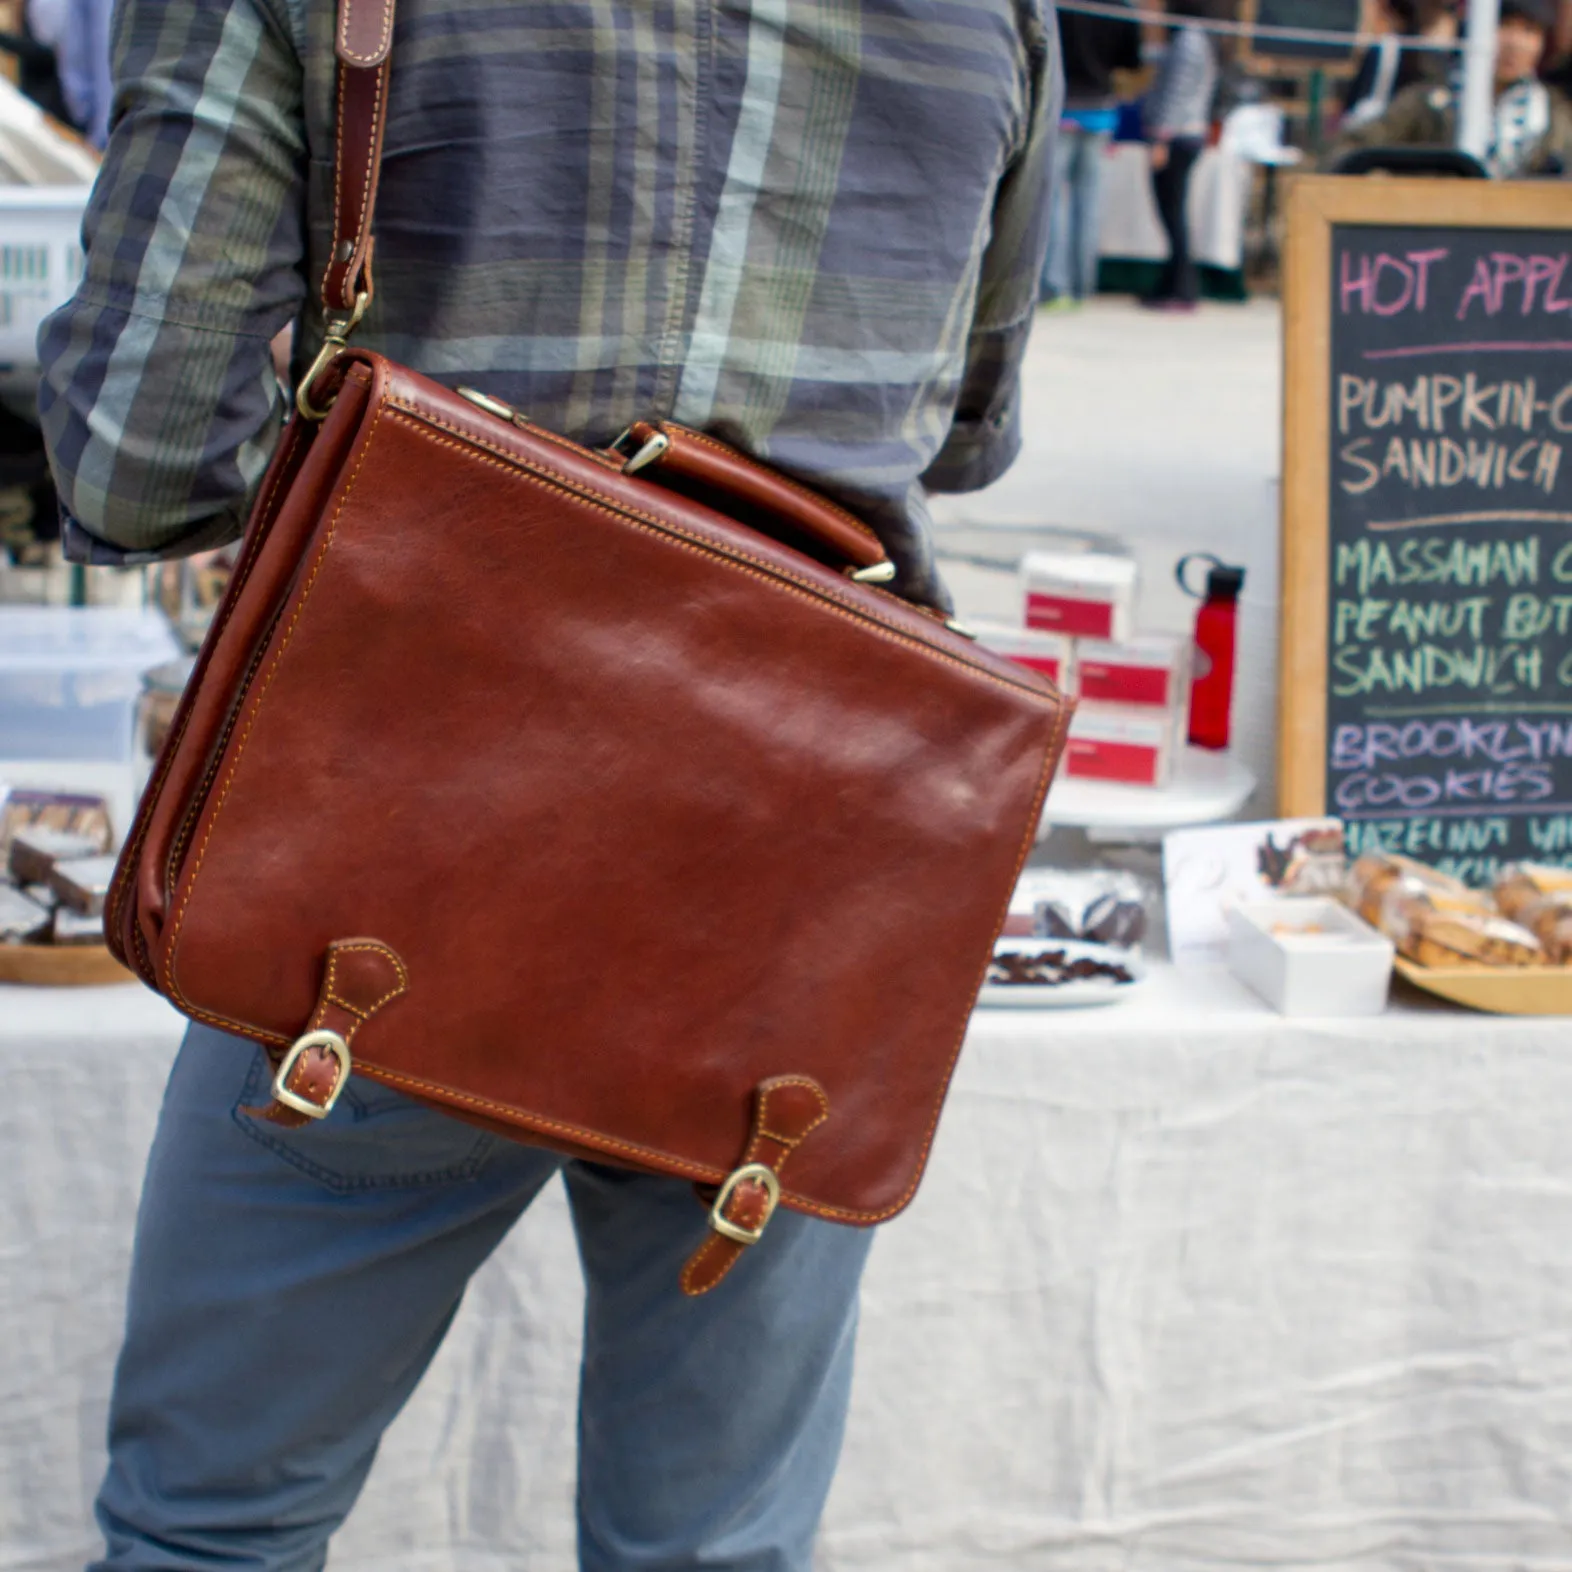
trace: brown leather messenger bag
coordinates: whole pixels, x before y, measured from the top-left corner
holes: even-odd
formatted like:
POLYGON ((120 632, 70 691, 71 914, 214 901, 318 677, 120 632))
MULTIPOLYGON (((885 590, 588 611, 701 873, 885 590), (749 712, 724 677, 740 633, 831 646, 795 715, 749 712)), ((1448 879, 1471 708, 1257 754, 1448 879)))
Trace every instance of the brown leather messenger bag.
POLYGON ((1071 707, 1048 683, 886 590, 895 573, 874 533, 840 507, 705 436, 665 423, 638 424, 610 450, 592 450, 541 429, 490 396, 450 390, 346 342, 371 297, 371 227, 386 108, 394 0, 340 0, 335 234, 323 286, 327 337, 261 491, 234 574, 124 849, 105 920, 114 952, 188 1016, 261 1044, 274 1061, 273 1102, 253 1115, 290 1125, 326 1116, 352 1071, 512 1138, 713 1188, 709 1232, 682 1277, 690 1294, 715 1285, 781 1205, 846 1223, 874 1224, 903 1208, 917 1188, 972 1006, 1062 747, 1071 707))

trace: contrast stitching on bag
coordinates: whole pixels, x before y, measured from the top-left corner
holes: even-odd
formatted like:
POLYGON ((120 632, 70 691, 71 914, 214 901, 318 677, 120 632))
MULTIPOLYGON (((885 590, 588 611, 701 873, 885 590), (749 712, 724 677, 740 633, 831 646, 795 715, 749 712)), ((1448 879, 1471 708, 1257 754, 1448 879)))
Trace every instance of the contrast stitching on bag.
MULTIPOLYGON (((556 445, 582 458, 587 458, 619 474, 623 472, 625 461, 604 450, 586 447, 535 423, 515 410, 514 417, 506 423, 530 436, 556 445)), ((477 436, 468 428, 455 425, 433 415, 424 415, 418 406, 391 396, 388 401, 399 408, 417 414, 446 429, 484 446, 490 446, 483 437, 477 436)), ((498 452, 506 451, 501 449, 491 449, 498 452)))
MULTIPOLYGON (((739 548, 719 545, 678 525, 617 498, 594 490, 588 483, 503 448, 412 403, 395 397, 388 398, 389 403, 424 424, 439 427, 505 460, 509 466, 537 476, 553 478, 576 495, 604 501, 619 513, 656 524, 664 532, 678 535, 762 566, 770 572, 804 585, 826 599, 834 599, 868 616, 865 608, 784 568, 780 568, 739 548)), ((577 456, 599 457, 596 452, 530 423, 525 434, 545 438, 577 456)), ((891 597, 909 612, 928 612, 942 625, 944 618, 940 613, 891 597)), ((1026 692, 1036 692, 1033 688, 1011 682, 1010 687, 1026 692)), ((877 543, 877 538, 860 523, 859 527, 877 543)), ((981 669, 962 662, 969 670, 981 669)), ((720 443, 713 443, 723 451, 728 451, 720 443)), ((622 473, 622 466, 614 466, 617 473, 622 473)), ((874 587, 876 593, 887 593, 874 587)))
POLYGON ((344 179, 343 148, 344 114, 344 98, 347 90, 348 68, 341 62, 338 68, 337 98, 335 109, 334 203, 332 234, 326 267, 320 288, 326 306, 336 264, 335 259, 342 233, 341 222, 342 195, 344 179))
MULTIPOLYGON (((1034 838, 1052 776, 1053 765, 1060 752, 1074 707, 1065 702, 1060 709, 1033 799, 1032 806, 1003 905, 995 920, 995 931, 1001 928, 1008 914, 1009 903, 1034 838)), ((877 1222, 898 1212, 911 1198, 920 1183, 951 1079, 970 1026, 971 1012, 968 1008, 961 1025, 910 1183, 899 1199, 887 1209, 867 1217, 870 1222, 877 1222)), ((972 992, 975 998, 991 960, 991 954, 985 959, 972 992)))
MULTIPOLYGON (((742 1166, 756 1162, 766 1138, 786 1149, 773 1166, 777 1178, 798 1144, 829 1117, 829 1104, 827 1096, 817 1082, 807 1077, 786 1077, 777 1081, 761 1093, 759 1110, 755 1116, 758 1121, 742 1160, 742 1166), (785 1137, 770 1131, 765 1123, 771 1097, 786 1086, 804 1087, 814 1095, 820 1106, 820 1114, 795 1138, 785 1137)), ((681 1274, 680 1284, 685 1293, 692 1295, 714 1288, 730 1273, 743 1253, 733 1242, 712 1233, 692 1256, 681 1274), (718 1266, 712 1265, 715 1255, 721 1256, 718 1266)))
MULTIPOLYGON (((107 926, 118 930, 123 924, 125 894, 151 828, 157 798, 171 770, 196 706, 194 702, 186 708, 164 752, 158 773, 145 790, 146 811, 139 817, 130 851, 126 853, 108 901, 107 926)), ((266 527, 258 530, 256 538, 243 556, 234 589, 230 593, 229 606, 236 604, 260 554, 261 543, 268 531, 266 527)), ((280 455, 279 466, 261 501, 258 518, 269 523, 268 513, 289 464, 288 449, 280 455)), ((156 973, 137 925, 136 942, 146 964, 145 978, 156 978, 156 973)), ((215 642, 222 630, 221 624, 212 631, 215 642)), ((292 445, 299 439, 292 433, 288 440, 292 445)))
POLYGON ((398 955, 387 946, 380 943, 337 945, 330 951, 327 977, 324 989, 324 999, 357 1016, 364 1021, 388 1003, 408 990, 408 972, 398 955), (337 967, 340 956, 355 953, 377 953, 388 959, 395 968, 398 983, 368 1007, 357 1006, 336 995, 337 967))
POLYGON ((709 1165, 695 1163, 657 1149, 607 1136, 592 1129, 545 1117, 477 1094, 465 1093, 413 1075, 374 1065, 374 1078, 398 1086, 404 1086, 431 1094, 439 1101, 462 1104, 503 1116, 503 1122, 547 1133, 571 1137, 594 1150, 614 1151, 650 1159, 689 1176, 707 1179, 723 1179, 726 1171, 709 1165))
POLYGON ((387 44, 393 15, 393 6, 383 0, 383 27, 376 49, 370 54, 357 54, 350 48, 348 25, 353 7, 345 5, 342 11, 342 24, 339 30, 339 48, 343 56, 362 65, 368 65, 379 57, 387 44))
POLYGON ((590 489, 586 484, 542 465, 492 447, 469 433, 411 408, 396 398, 388 398, 387 404, 416 418, 395 414, 393 418, 419 432, 425 426, 443 426, 465 439, 462 444, 423 432, 428 441, 456 452, 473 463, 532 475, 540 484, 554 485, 584 503, 635 528, 766 582, 869 630, 886 641, 905 645, 1010 692, 1051 704, 1058 699, 1058 694, 1044 694, 1034 685, 1019 683, 922 641, 914 634, 885 622, 870 610, 849 602, 829 589, 740 549, 716 542, 590 489), (471 451, 477 445, 497 455, 495 459, 483 458, 471 451))
MULTIPOLYGON (((367 217, 372 192, 377 182, 380 155, 379 144, 382 127, 382 101, 389 74, 385 62, 377 71, 372 113, 372 123, 360 196, 360 208, 356 223, 356 247, 349 266, 353 268, 366 242, 367 217)), ((390 7, 384 17, 390 20, 391 12, 390 7)))
MULTIPOLYGON (((670 539, 681 548, 723 562, 846 619, 867 625, 876 636, 917 649, 1006 690, 1049 701, 1058 697, 1010 682, 873 619, 867 613, 847 608, 807 581, 763 563, 764 572, 742 565, 746 554, 726 555, 724 549, 667 523, 651 529, 630 509, 598 500, 566 478, 490 447, 467 433, 448 426, 470 443, 498 453, 498 458, 482 458, 461 444, 425 432, 426 439, 487 467, 531 473, 563 482, 560 488, 594 508, 645 532, 670 539)), ((341 497, 283 639, 251 709, 251 715, 228 769, 173 925, 164 968, 167 991, 189 1017, 240 1032, 249 1037, 282 1044, 292 1040, 286 1036, 198 1009, 185 999, 176 980, 177 953, 184 921, 210 842, 262 706, 309 599, 338 526, 369 453, 377 426, 386 408, 409 409, 396 398, 379 401, 360 456, 341 497)), ((489 1099, 455 1091, 379 1067, 377 1079, 441 1094, 439 1099, 492 1111, 525 1128, 583 1138, 591 1148, 647 1157, 678 1173, 711 1180, 724 1179, 724 1171, 559 1121, 549 1120, 489 1099)), ((950 1081, 970 1023, 970 1010, 963 1019, 910 1183, 891 1206, 877 1211, 835 1207, 786 1190, 783 1194, 797 1210, 829 1219, 872 1224, 898 1213, 916 1191, 925 1166, 950 1081)), ((1069 725, 1071 707, 1060 699, 1050 744, 1015 863, 1016 880, 1030 848, 1051 777, 1051 768, 1069 725)), ((403 423, 416 427, 444 423, 422 414, 403 423)), ((1014 879, 998 920, 1002 925, 1014 879)))
MULTIPOLYGON (((172 997, 184 1008, 187 1004, 176 980, 177 955, 183 924, 208 848, 241 761, 260 714, 264 698, 280 668, 282 660, 312 594, 341 517, 353 493, 370 450, 385 404, 379 404, 370 424, 360 454, 333 515, 292 616, 254 703, 247 699, 244 706, 252 711, 224 778, 210 821, 173 923, 163 971, 172 997)), ((273 1033, 266 1034, 270 1040, 287 1041, 273 1033)))
MULTIPOLYGON (((825 508, 871 541, 883 551, 883 543, 871 528, 832 500, 822 496, 783 473, 771 469, 770 477, 814 505, 825 508)), ((673 425, 675 429, 691 440, 714 449, 728 457, 739 458, 748 463, 755 462, 708 435, 680 425, 673 425)))
POLYGON ((171 900, 178 877, 178 870, 186 848, 198 822, 213 780, 222 764, 224 751, 243 712, 250 685, 267 652, 268 638, 263 638, 254 652, 237 689, 241 699, 231 708, 198 788, 192 795, 187 810, 167 859, 164 883, 166 904, 171 900))

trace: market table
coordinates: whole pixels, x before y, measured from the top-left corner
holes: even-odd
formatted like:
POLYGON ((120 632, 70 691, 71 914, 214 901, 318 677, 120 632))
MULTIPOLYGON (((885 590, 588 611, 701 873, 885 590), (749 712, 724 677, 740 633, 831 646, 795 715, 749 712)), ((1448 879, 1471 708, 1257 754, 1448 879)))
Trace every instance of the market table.
MULTIPOLYGON (((1168 259, 1169 249, 1151 187, 1150 150, 1146 143, 1118 142, 1111 144, 1105 156, 1099 218, 1099 247, 1104 287, 1117 290, 1132 288, 1143 291, 1156 280, 1155 265, 1142 270, 1128 264, 1160 264, 1168 259)), ((1225 148, 1208 147, 1194 166, 1187 209, 1192 252, 1198 264, 1228 276, 1231 292, 1242 298, 1243 235, 1254 167, 1248 160, 1225 148)))
MULTIPOLYGON (((1157 966, 1141 992, 1109 1009, 979 1014, 924 1189, 908 1213, 884 1229, 867 1278, 858 1378, 843 1467, 826 1517, 822 1568, 952 1572, 986 1568, 1148 1572, 1250 1567, 1572 1569, 1572 1046, 1567 1021, 1494 1019, 1427 1006, 1416 994, 1375 1022, 1280 1021, 1218 970, 1157 966)), ((84 1558, 140 1165, 180 1026, 159 1001, 130 988, 67 995, 0 989, 0 1144, 8 1171, 0 1248, 0 1564, 14 1572, 65 1572, 84 1558)), ((569 1568, 573 1392, 580 1293, 565 1209, 553 1189, 479 1275, 432 1373, 390 1435, 331 1564, 359 1572, 485 1572, 569 1568)))

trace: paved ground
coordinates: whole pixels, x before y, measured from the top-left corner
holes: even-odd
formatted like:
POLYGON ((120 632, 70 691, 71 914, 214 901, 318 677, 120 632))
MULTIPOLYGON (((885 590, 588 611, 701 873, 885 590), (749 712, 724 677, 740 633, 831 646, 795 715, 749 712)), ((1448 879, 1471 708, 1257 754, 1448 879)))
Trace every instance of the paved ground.
MULTIPOLYGON (((1280 423, 1280 315, 1275 301, 1206 306, 1188 318, 1143 312, 1127 299, 1100 298, 1075 314, 1041 315, 1030 346, 1025 383, 1026 443, 1018 464, 995 486, 967 497, 936 499, 940 524, 1032 524, 1113 533, 1129 541, 1141 564, 1140 626, 1150 631, 1190 631, 1194 606, 1173 587, 1173 564, 1186 551, 1207 551, 1246 566, 1239 690, 1235 718, 1236 748, 1265 778, 1269 775, 1274 713, 1280 423)), ((972 586, 957 583, 963 611, 972 586)))

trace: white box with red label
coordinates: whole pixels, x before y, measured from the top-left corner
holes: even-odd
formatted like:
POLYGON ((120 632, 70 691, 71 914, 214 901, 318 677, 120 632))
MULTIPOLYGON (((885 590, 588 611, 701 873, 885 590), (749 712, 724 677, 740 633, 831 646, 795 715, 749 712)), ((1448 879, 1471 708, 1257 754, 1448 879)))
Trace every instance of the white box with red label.
POLYGON ((1024 622, 1030 629, 1070 636, 1124 642, 1131 636, 1137 577, 1135 560, 1108 552, 1029 552, 1023 558, 1021 568, 1024 596, 1024 622))
POLYGON ((1069 638, 1000 623, 975 621, 971 624, 980 644, 990 650, 1045 676, 1064 692, 1070 692, 1073 644, 1069 638))
POLYGON ((1177 711, 1183 709, 1188 678, 1188 643, 1177 638, 1151 634, 1123 642, 1080 640, 1076 650, 1077 694, 1084 701, 1177 711))
POLYGON ((1061 771, 1068 778, 1155 787, 1166 785, 1173 765, 1175 730, 1170 712, 1082 702, 1071 721, 1061 771))

